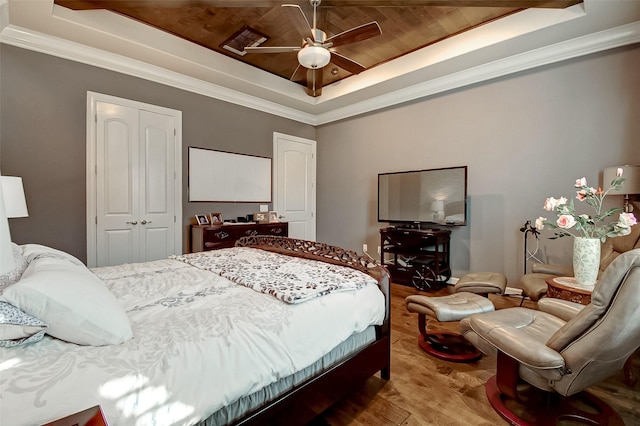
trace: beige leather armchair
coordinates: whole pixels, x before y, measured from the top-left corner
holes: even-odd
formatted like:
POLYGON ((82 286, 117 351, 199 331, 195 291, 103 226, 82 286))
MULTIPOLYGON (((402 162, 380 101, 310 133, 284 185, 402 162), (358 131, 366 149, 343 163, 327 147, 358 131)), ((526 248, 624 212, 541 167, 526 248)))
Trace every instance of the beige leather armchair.
POLYGON ((491 404, 498 413, 513 424, 525 424, 524 418, 535 424, 556 424, 554 418, 575 419, 584 415, 596 424, 623 424, 621 418, 605 403, 584 390, 621 370, 627 359, 640 346, 640 310, 637 305, 640 298, 640 249, 635 249, 618 256, 607 268, 595 286, 590 305, 584 306, 557 299, 545 298, 540 301, 538 310, 517 307, 472 316, 460 322, 462 335, 484 352, 497 357, 497 373, 487 384, 487 395, 491 404), (585 400, 594 410, 580 411, 581 405, 569 399, 585 400))
MULTIPOLYGON (((566 265, 556 265, 536 263, 532 265, 532 272, 523 276, 521 282, 523 293, 533 301, 538 301, 547 294, 547 289, 546 278, 554 276, 573 276, 573 270, 572 266, 566 265)), ((612 261, 621 254, 633 249, 640 248, 640 225, 631 227, 631 233, 626 236, 612 238, 608 238, 601 246, 600 275, 612 261)))

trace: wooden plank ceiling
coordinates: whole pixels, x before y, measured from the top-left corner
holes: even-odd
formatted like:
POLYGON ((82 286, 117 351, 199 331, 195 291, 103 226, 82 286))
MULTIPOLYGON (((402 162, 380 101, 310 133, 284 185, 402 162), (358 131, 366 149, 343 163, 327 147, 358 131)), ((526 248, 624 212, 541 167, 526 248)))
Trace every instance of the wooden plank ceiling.
MULTIPOLYGON (((563 8, 582 2, 574 0, 367 0, 323 0, 317 10, 317 27, 331 36, 372 21, 377 21, 382 31, 382 35, 336 48, 336 52, 370 68, 478 26, 530 7, 544 7, 563 8)), ((303 42, 281 4, 300 4, 309 22, 313 25, 312 8, 308 0, 299 1, 215 0, 55 0, 55 4, 79 11, 90 9, 107 9, 168 32, 217 52, 287 79, 291 78, 298 65, 296 52, 276 53, 253 53, 242 56, 223 48, 222 44, 246 25, 269 37, 260 47, 277 46, 301 46, 303 42)), ((349 76, 349 72, 331 63, 324 70, 324 87, 349 76)))

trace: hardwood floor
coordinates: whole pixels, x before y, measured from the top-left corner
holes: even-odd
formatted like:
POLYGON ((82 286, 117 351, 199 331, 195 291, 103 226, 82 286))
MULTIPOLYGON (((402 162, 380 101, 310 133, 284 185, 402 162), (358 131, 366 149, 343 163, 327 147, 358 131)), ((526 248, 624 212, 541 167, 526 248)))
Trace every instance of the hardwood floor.
MULTIPOLYGON (((406 311, 404 299, 411 294, 424 294, 411 287, 392 284, 391 316, 392 328, 391 380, 385 381, 378 376, 372 377, 349 396, 345 398, 324 413, 320 418, 313 422, 313 426, 330 425, 334 426, 359 425, 379 426, 396 425, 416 426, 421 425, 499 425, 508 424, 490 407, 485 395, 485 383, 495 372, 495 359, 484 357, 477 362, 468 364, 453 363, 439 360, 424 353, 417 345, 417 316, 406 311)), ((623 383, 623 376, 621 372, 589 390, 608 402, 623 418, 627 425, 640 425, 640 381, 633 388, 623 383)), ((497 309, 520 305, 520 297, 491 296, 490 297, 497 309)), ((640 376, 640 358, 636 352, 633 361, 633 372, 640 376)), ((458 322, 441 324, 443 328, 457 330, 458 322)), ((429 295, 443 295, 447 293, 446 289, 429 295)), ((535 307, 534 303, 526 300, 525 307, 535 307)))

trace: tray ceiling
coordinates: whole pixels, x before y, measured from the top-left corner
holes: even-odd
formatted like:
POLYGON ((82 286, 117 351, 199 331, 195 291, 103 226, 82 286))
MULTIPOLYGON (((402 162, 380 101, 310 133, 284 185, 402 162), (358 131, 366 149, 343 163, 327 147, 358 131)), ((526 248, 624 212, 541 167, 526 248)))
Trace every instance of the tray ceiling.
MULTIPOLYGON (((289 81, 298 63, 295 52, 239 55, 223 47, 228 38, 247 26, 266 36, 261 46, 301 45, 302 39, 278 1, 228 0, 0 0, 0 11, 5 18, 0 24, 0 41, 10 44, 145 78, 311 124, 322 124, 549 63, 640 41, 640 2, 619 0, 586 0, 582 3, 564 0, 323 0, 318 9, 318 26, 329 36, 372 21, 378 22, 383 35, 336 48, 337 52, 367 66, 365 71, 353 76, 330 62, 325 73, 327 80, 322 95, 316 98, 306 95, 304 82, 289 81)), ((289 2, 300 6, 311 22, 312 6, 306 0, 289 2)))

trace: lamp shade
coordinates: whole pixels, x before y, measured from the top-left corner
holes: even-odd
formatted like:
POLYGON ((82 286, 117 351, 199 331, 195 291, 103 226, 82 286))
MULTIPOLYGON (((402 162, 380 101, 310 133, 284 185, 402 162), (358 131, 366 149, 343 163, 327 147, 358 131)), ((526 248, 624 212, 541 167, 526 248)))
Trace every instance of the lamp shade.
POLYGON ((22 180, 20 177, 8 176, 0 176, 0 184, 2 185, 2 189, 6 218, 14 218, 27 217, 28 213, 22 180))
MULTIPOLYGON (((16 267, 11 244, 11 238, 6 212, 2 188, 4 186, 0 184, 0 276, 11 271, 16 267)), ((2 179, 1 175, 0 179, 2 179)))
POLYGON ((431 211, 436 212, 440 212, 444 211, 444 201, 442 200, 436 200, 431 203, 431 211))
POLYGON ((298 60, 301 65, 306 68, 313 69, 321 68, 325 66, 330 62, 331 54, 327 49, 319 46, 306 46, 298 52, 298 60))
POLYGON ((602 187, 606 190, 614 179, 616 178, 618 169, 622 169, 622 178, 625 179, 620 189, 621 190, 612 190, 610 194, 640 194, 640 166, 624 165, 626 166, 617 166, 605 168, 603 172, 603 183, 602 187))

